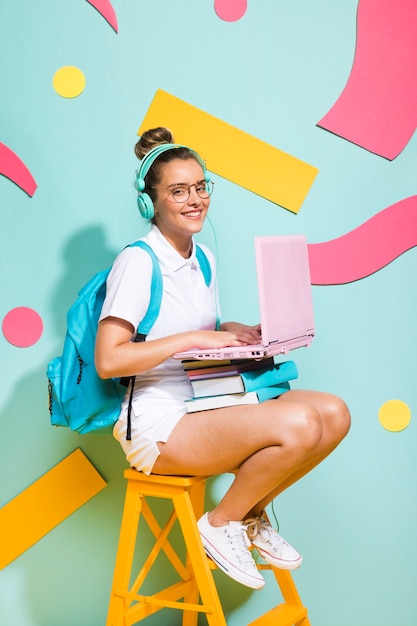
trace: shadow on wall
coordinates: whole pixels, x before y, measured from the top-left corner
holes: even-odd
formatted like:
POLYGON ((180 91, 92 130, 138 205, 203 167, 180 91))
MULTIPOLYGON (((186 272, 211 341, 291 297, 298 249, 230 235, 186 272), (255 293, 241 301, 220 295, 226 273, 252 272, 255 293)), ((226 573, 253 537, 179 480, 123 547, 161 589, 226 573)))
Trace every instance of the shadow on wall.
POLYGON ((63 251, 63 256, 65 264, 65 271, 52 296, 50 308, 54 317, 55 330, 63 343, 66 327, 66 313, 75 300, 80 289, 96 273, 111 266, 119 251, 114 251, 108 247, 104 229, 100 226, 92 226, 78 232, 69 239, 63 251))

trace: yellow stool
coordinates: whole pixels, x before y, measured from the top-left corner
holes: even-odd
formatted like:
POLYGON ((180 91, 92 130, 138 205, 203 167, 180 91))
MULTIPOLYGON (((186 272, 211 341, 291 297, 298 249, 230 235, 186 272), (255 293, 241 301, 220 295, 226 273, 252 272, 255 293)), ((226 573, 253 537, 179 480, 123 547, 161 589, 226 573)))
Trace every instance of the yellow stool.
MULTIPOLYGON (((206 477, 190 477, 147 475, 129 468, 124 474, 128 481, 106 626, 131 626, 164 608, 174 608, 183 611, 182 626, 197 626, 198 614, 205 612, 209 626, 227 626, 211 570, 217 566, 206 556, 200 537, 196 521, 204 512, 204 502, 206 477), (150 595, 142 595, 140 591, 158 555, 162 550, 178 574, 180 581, 150 595), (137 533, 141 514, 155 538, 155 542, 135 579, 131 580, 137 533), (171 500, 174 509, 162 528, 152 512, 147 501, 147 496, 171 500), (184 539, 186 551, 185 564, 179 557, 167 538, 177 519, 184 539)), ((307 609, 303 606, 290 572, 266 565, 258 565, 259 569, 272 569, 285 601, 247 626, 311 626, 307 616, 307 609)))

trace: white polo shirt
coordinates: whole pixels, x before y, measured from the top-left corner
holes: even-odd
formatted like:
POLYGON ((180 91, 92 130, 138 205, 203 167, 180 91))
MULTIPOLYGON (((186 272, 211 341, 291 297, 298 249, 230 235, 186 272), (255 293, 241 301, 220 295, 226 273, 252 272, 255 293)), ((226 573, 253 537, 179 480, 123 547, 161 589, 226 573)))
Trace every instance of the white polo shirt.
MULTIPOLYGON (((152 225, 150 232, 142 239, 150 245, 158 259, 163 277, 163 293, 159 315, 147 338, 148 341, 180 332, 199 329, 215 330, 216 320, 216 288, 214 256, 207 247, 202 246, 212 268, 212 283, 207 287, 195 253, 195 243, 190 259, 184 259, 167 241, 156 226, 152 225)), ((185 412, 183 401, 192 397, 192 389, 180 361, 170 358, 157 367, 140 373, 136 378, 133 402, 135 426, 132 419, 132 440, 137 434, 153 441, 165 441, 178 420, 185 412)), ((136 330, 146 311, 149 303, 152 274, 152 260, 146 251, 138 247, 126 247, 116 259, 108 276, 106 296, 99 319, 110 316, 129 321, 136 330)), ((132 465, 146 471, 136 460, 132 465)), ((119 435, 115 434, 125 449, 129 460, 129 455, 119 435)), ((126 399, 120 416, 123 416, 126 406, 126 399)))

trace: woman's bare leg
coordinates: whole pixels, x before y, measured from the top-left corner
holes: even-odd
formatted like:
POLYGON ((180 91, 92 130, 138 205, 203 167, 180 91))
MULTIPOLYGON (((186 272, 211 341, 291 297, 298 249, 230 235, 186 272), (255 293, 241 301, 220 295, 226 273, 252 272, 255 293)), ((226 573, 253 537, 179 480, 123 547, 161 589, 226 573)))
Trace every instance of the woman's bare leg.
POLYGON ((293 401, 296 399, 310 403, 316 407, 321 416, 323 428, 320 444, 308 455, 303 463, 285 480, 280 483, 265 499, 260 501, 248 514, 248 516, 259 516, 270 502, 293 484, 307 474, 325 459, 339 444, 348 433, 350 426, 350 414, 348 409, 343 400, 334 395, 301 390, 299 391, 295 390, 288 394, 284 394, 281 399, 293 401))
POLYGON ((233 407, 198 413, 184 416, 171 434, 166 444, 159 444, 161 452, 152 471, 162 474, 181 474, 210 475, 228 472, 238 469, 235 480, 220 503, 213 510, 209 521, 215 525, 224 524, 231 520, 241 520, 250 513, 254 514, 261 511, 272 498, 307 473, 333 450, 348 430, 348 412, 344 404, 333 396, 316 392, 304 392, 293 391, 285 393, 281 398, 253 406, 233 407), (335 413, 343 413, 342 418, 335 413), (332 423, 332 416, 337 424, 332 423))

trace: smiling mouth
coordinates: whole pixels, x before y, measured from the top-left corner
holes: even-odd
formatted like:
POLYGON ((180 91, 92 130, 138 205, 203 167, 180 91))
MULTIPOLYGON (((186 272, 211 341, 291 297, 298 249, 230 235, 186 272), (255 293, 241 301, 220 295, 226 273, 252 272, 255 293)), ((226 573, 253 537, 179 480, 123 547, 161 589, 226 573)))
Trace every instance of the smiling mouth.
POLYGON ((186 217, 197 218, 201 216, 202 212, 201 210, 193 210, 195 211, 183 212, 182 215, 186 217))

